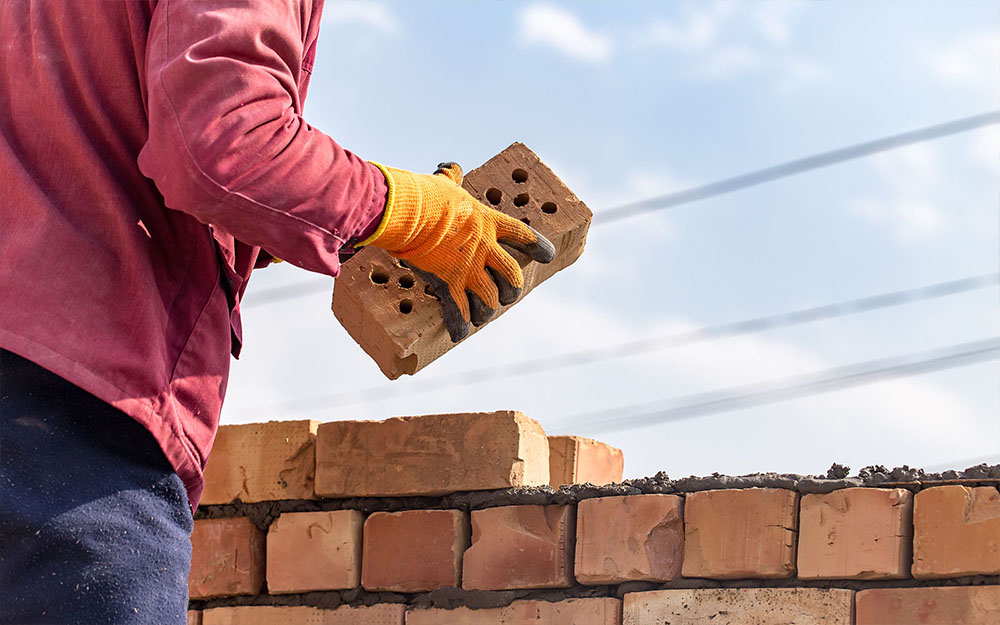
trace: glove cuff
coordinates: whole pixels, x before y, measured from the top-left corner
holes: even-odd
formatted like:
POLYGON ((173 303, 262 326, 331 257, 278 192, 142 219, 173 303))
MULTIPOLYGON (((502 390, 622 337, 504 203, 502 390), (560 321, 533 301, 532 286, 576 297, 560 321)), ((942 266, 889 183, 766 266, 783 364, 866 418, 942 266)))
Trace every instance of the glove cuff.
POLYGON ((375 231, 368 237, 364 240, 356 244, 355 247, 363 247, 372 243, 380 237, 385 231, 391 218, 391 214, 395 203, 396 187, 395 182, 388 169, 383 165, 373 161, 368 161, 373 165, 380 170, 385 178, 387 187, 387 197, 385 207, 381 221, 375 231))

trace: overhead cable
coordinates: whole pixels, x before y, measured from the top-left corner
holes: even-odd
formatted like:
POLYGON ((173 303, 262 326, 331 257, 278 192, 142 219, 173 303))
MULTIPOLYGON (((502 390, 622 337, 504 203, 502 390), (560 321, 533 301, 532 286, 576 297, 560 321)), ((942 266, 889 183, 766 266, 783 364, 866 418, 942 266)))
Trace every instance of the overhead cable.
POLYGON ((371 402, 399 395, 409 395, 480 383, 489 380, 526 375, 585 365, 612 359, 636 356, 659 350, 721 338, 750 334, 892 307, 1000 285, 1000 272, 996 272, 829 304, 685 331, 633 340, 613 345, 590 348, 552 356, 545 356, 492 366, 476 368, 450 374, 421 378, 419 385, 380 385, 359 390, 330 393, 262 405, 237 408, 240 412, 295 410, 322 405, 340 406, 371 402))

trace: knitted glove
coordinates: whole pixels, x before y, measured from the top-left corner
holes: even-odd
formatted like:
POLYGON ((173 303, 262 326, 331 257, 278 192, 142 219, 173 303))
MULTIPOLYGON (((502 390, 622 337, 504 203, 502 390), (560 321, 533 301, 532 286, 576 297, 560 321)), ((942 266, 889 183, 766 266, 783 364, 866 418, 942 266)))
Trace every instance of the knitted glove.
POLYGON ((462 179, 461 167, 453 163, 442 163, 433 176, 385 167, 375 163, 387 179, 388 197, 383 219, 374 234, 359 244, 379 247, 402 260, 428 282, 441 303, 445 325, 453 342, 461 341, 470 332, 470 323, 479 326, 491 319, 499 306, 513 303, 520 295, 524 282, 520 266, 500 244, 505 244, 542 263, 552 262, 556 249, 547 239, 525 224, 479 202, 460 186, 462 179))

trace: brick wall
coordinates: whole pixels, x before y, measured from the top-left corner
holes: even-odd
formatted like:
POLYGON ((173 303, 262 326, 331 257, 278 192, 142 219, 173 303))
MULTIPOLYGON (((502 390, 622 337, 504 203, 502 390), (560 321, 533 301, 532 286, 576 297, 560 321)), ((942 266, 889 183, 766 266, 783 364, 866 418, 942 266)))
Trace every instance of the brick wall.
POLYGON ((375 422, 278 422, 223 427, 206 471, 206 495, 196 516, 190 582, 190 623, 493 624, 547 623, 572 625, 753 624, 999 624, 1000 614, 1000 466, 944 476, 863 472, 865 477, 804 478, 778 475, 669 479, 664 476, 622 482, 621 452, 600 442, 570 437, 547 437, 538 423, 517 412, 433 415, 375 422))

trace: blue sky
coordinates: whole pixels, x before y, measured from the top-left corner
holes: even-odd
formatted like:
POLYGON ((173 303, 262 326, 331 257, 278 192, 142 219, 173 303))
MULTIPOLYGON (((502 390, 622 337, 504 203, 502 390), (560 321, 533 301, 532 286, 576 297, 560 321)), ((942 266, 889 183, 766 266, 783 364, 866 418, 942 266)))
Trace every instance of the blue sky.
MULTIPOLYGON (((388 382, 328 311, 332 281, 302 298, 255 304, 255 293, 317 278, 283 265, 254 274, 246 300, 244 357, 234 364, 223 424, 276 419, 376 419, 400 415, 517 409, 540 421, 548 432, 593 435, 625 450, 627 477, 665 470, 674 476, 768 470, 822 474, 835 461, 857 468, 870 464, 936 467, 981 458, 1000 463, 1000 365, 991 362, 657 426, 596 434, 573 426, 574 415, 650 401, 666 406, 681 396, 808 373, 877 358, 923 351, 1000 334, 1000 292, 993 288, 856 316, 693 345, 543 374, 494 380, 432 392, 420 392, 421 380, 488 365, 606 345, 997 271, 1000 266, 1000 128, 992 126, 593 229, 584 256, 483 331, 414 377, 388 382)), ((1000 3, 967 1, 793 2, 427 2, 328 0, 306 112, 308 121, 363 157, 418 171, 430 171, 440 160, 456 160, 470 170, 516 140, 534 149, 595 212, 842 146, 1000 108, 1000 3)))

